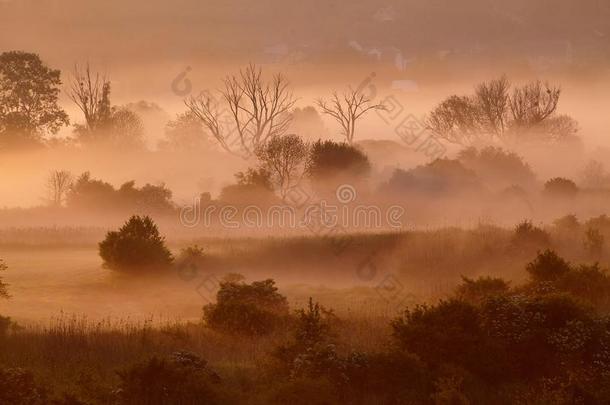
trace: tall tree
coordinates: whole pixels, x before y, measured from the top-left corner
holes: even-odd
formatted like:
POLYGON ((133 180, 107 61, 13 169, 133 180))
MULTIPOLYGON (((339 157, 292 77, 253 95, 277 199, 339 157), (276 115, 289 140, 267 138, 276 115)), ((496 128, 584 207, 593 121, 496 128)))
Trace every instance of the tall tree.
POLYGON ((318 99, 316 103, 323 113, 330 116, 339 123, 342 129, 342 133, 345 137, 348 144, 352 144, 354 139, 356 123, 364 114, 371 110, 384 109, 383 104, 374 104, 371 98, 356 89, 349 88, 341 97, 337 92, 333 93, 330 102, 323 99, 318 99))
POLYGON ((309 149, 307 144, 297 135, 287 135, 283 136, 274 136, 266 143, 256 150, 256 155, 261 162, 264 168, 271 174, 272 180, 275 184, 275 189, 279 191, 281 198, 284 200, 291 189, 297 186, 304 176, 309 149))
POLYGON ((110 82, 106 77, 96 73, 92 73, 88 63, 84 69, 75 64, 73 75, 71 79, 70 88, 68 94, 70 98, 84 114, 85 120, 85 129, 90 132, 97 130, 109 123, 111 114, 110 93, 110 82))
POLYGON ((47 180, 47 198, 50 204, 54 206, 60 206, 64 203, 73 182, 73 177, 71 173, 65 170, 54 170, 49 173, 47 180))
POLYGON ((228 76, 224 79, 224 88, 218 91, 220 97, 216 98, 211 94, 204 92, 198 96, 187 99, 185 103, 192 113, 197 116, 208 130, 216 139, 222 148, 231 153, 237 153, 238 149, 249 155, 273 136, 282 135, 286 132, 292 118, 290 111, 295 102, 287 80, 282 74, 276 74, 269 82, 262 77, 262 70, 251 63, 246 69, 240 71, 238 75, 228 76))
POLYGON ((52 69, 45 65, 37 54, 17 51, 13 51, 0 54, 0 141, 4 146, 38 144, 49 134, 56 134, 62 126, 69 124, 68 116, 58 103, 61 82, 59 70, 52 69))

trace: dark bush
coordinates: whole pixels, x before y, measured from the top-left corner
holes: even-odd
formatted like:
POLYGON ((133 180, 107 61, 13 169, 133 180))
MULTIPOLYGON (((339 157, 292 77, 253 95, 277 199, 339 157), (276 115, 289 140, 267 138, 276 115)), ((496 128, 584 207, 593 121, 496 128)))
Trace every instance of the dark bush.
POLYGON ((196 245, 192 245, 182 249, 175 261, 175 263, 179 276, 186 281, 192 280, 200 274, 206 264, 206 255, 204 249, 196 245))
MULTIPOLYGON (((7 284, 3 283, 1 277, 0 279, 0 298, 8 298, 9 296, 7 289, 7 284)), ((0 259, 0 272, 2 271, 6 271, 7 267, 5 263, 0 259)))
POLYGON ((256 281, 250 284, 242 282, 221 281, 216 304, 209 304, 204 307, 204 319, 210 328, 226 332, 253 336, 267 334, 286 321, 289 313, 287 298, 278 293, 275 283, 272 279, 261 281, 256 281))
POLYGON ((569 263, 559 256, 552 250, 547 249, 541 253, 539 253, 535 259, 527 265, 526 269, 533 281, 538 282, 545 282, 554 281, 571 270, 569 263))
POLYGON ((538 227, 534 226, 531 222, 526 220, 517 225, 510 241, 510 249, 519 252, 529 254, 541 249, 549 247, 551 242, 550 235, 544 230, 538 227))
POLYGON ((486 185, 497 189, 501 189, 513 185, 517 185, 528 188, 534 184, 535 180, 535 176, 529 165, 524 162, 522 158, 515 153, 498 148, 489 146, 478 150, 473 147, 468 148, 460 152, 457 159, 468 169, 473 170, 476 174, 486 185))
POLYGON ((172 256, 165 244, 165 240, 159 233, 157 226, 150 217, 133 216, 117 231, 108 232, 105 239, 99 245, 99 252, 105 266, 112 269, 127 271, 155 270, 168 268, 172 261, 172 256))
POLYGON ((310 153, 310 158, 307 167, 307 174, 315 181, 326 181, 335 178, 356 178, 365 176, 369 174, 371 167, 368 157, 359 149, 346 143, 339 143, 328 140, 324 141, 319 140, 312 145, 310 153))
POLYGON ((48 400, 47 391, 36 383, 33 375, 29 372, 20 368, 4 368, 0 367, 0 404, 13 405, 48 405, 48 400))
POLYGON ((443 365, 451 365, 458 366, 488 380, 496 380, 502 378, 508 363, 508 358, 503 350, 498 350, 488 338, 486 333, 482 326, 482 318, 478 307, 458 300, 443 301, 435 306, 418 306, 411 310, 407 310, 404 315, 396 319, 392 323, 394 337, 401 348, 416 355, 432 367, 437 369, 443 365))
POLYGON ((224 403, 216 386, 220 381, 219 376, 208 368, 206 361, 191 353, 183 352, 176 352, 168 359, 162 359, 154 357, 144 363, 133 366, 119 373, 120 383, 117 392, 120 405, 163 405, 167 404, 188 405, 196 405, 219 404, 224 403))
POLYGON ((456 295, 458 299, 476 305, 480 304, 493 296, 504 294, 508 293, 509 289, 508 283, 502 279, 489 277, 480 277, 475 280, 462 276, 462 283, 457 288, 456 295))
POLYGON ((454 194, 476 191, 480 191, 482 186, 476 174, 471 170, 465 168, 458 160, 444 159, 437 159, 432 162, 406 171, 399 169, 395 170, 392 176, 386 184, 382 186, 382 190, 393 193, 421 193, 431 195, 454 194))
POLYGON ((547 196, 557 198, 568 198, 575 197, 578 192, 578 188, 576 184, 571 180, 563 178, 554 178, 547 181, 544 186, 544 192, 547 196))

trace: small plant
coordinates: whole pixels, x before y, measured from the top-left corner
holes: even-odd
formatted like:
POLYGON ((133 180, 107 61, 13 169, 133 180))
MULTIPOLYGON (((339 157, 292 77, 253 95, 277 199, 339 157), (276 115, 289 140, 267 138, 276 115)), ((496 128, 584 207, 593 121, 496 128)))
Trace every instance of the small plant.
POLYGON ((278 293, 274 280, 268 279, 263 281, 256 281, 250 284, 239 281, 221 281, 216 304, 209 304, 204 307, 204 319, 210 328, 226 332, 253 336, 267 334, 287 319, 289 311, 288 303, 286 297, 278 293))
POLYGON ((175 262, 180 277, 188 281, 194 279, 198 275, 205 265, 206 257, 204 249, 196 245, 192 245, 182 249, 175 262))
POLYGON ((105 239, 99 245, 99 252, 105 266, 112 269, 128 271, 140 270, 161 269, 167 268, 172 262, 173 258, 165 244, 165 240, 160 234, 156 225, 150 217, 133 216, 117 231, 108 232, 105 239))

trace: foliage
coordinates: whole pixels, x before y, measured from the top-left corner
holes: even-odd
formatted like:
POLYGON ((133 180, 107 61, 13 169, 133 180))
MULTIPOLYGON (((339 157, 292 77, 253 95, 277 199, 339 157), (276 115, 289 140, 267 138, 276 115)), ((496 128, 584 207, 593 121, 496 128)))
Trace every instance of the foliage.
POLYGON ((597 258, 601 257, 604 249, 605 238, 599 230, 594 228, 588 228, 585 232, 584 248, 588 252, 590 256, 597 258))
POLYGON ((165 404, 218 404, 223 403, 215 387, 220 381, 220 377, 208 367, 207 362, 194 354, 186 352, 176 352, 171 355, 169 359, 161 359, 155 356, 144 363, 135 365, 119 373, 120 381, 118 392, 119 403, 127 405, 134 404, 160 405, 165 404))
POLYGON ((249 284, 243 282, 221 281, 219 290, 217 294, 217 303, 204 305, 204 319, 210 328, 225 332, 250 336, 254 336, 267 334, 285 322, 288 314, 288 303, 286 298, 278 292, 274 280, 268 279, 261 281, 255 281, 249 284))
POLYGON ((99 252, 106 267, 117 270, 130 271, 165 269, 172 263, 172 256, 165 244, 165 240, 159 233, 157 226, 150 217, 133 216, 117 231, 108 232, 105 239, 99 245, 99 252))
POLYGON ((325 141, 319 140, 312 145, 309 159, 307 167, 307 174, 315 181, 322 181, 334 178, 346 178, 367 176, 371 170, 371 166, 368 157, 359 149, 346 143, 337 143, 329 140, 325 141))
POLYGON ((546 248, 550 245, 551 241, 550 235, 544 230, 533 225, 531 221, 526 220, 520 223, 516 226, 510 241, 510 249, 515 251, 524 252, 528 254, 540 249, 546 248))
POLYGON ((527 265, 526 270, 533 281, 542 282, 555 281, 561 276, 570 271, 570 264, 558 255, 552 250, 547 249, 541 253, 539 253, 534 260, 527 265))
POLYGON ((245 204, 256 202, 262 203, 275 201, 273 190, 273 184, 271 172, 264 168, 254 169, 250 168, 245 172, 238 172, 235 176, 237 183, 227 186, 222 189, 219 197, 220 201, 236 204, 244 203, 245 204))
POLYGON ((531 187, 535 181, 535 176, 530 166, 524 162, 522 158, 513 152, 510 152, 497 147, 488 146, 481 149, 477 149, 473 147, 462 150, 458 155, 458 159, 464 167, 475 172, 478 177, 491 187, 500 188, 513 185, 519 185, 525 187, 531 187))
POLYGON ((569 214, 555 220, 553 224, 559 231, 567 233, 573 233, 579 230, 581 225, 577 217, 573 214, 569 214))
POLYGON ((563 178, 558 177, 549 180, 545 183, 544 188, 544 193, 550 197, 563 198, 569 198, 573 197, 577 194, 579 190, 575 183, 571 180, 563 178))
POLYGON ((457 193, 480 190, 481 186, 479 180, 473 171, 465 168, 458 160, 444 159, 437 159, 427 164, 406 171, 399 169, 395 170, 392 176, 382 189, 386 191, 397 193, 411 192, 412 193, 422 193, 434 195, 457 193))
POLYGON ((59 107, 58 100, 61 83, 59 70, 55 70, 46 66, 37 54, 18 51, 0 53, 0 145, 5 147, 18 146, 29 146, 39 144, 45 135, 57 133, 61 127, 69 123, 68 116, 64 110, 59 107))
POLYGON ((176 268, 178 269, 179 276, 188 282, 198 276, 198 275, 204 267, 206 262, 206 255, 204 249, 196 245, 192 245, 182 249, 175 261, 176 268))
POLYGON ((159 148, 163 150, 180 151, 199 151, 203 149, 208 149, 212 146, 207 134, 201 122, 198 117, 189 111, 189 112, 178 114, 175 119, 168 122, 165 128, 165 137, 159 143, 159 148))
POLYGON ((428 128, 437 136, 450 142, 462 145, 473 145, 492 142, 496 139, 515 141, 540 140, 545 141, 568 140, 574 138, 578 130, 577 122, 569 116, 556 113, 561 91, 559 87, 536 81, 520 86, 512 86, 505 76, 497 79, 481 83, 475 87, 474 94, 465 96, 451 95, 433 109, 426 120, 428 128))
POLYGON ((463 301, 475 304, 479 304, 494 296, 505 294, 509 291, 509 284, 501 278, 481 277, 475 280, 464 276, 462 276, 462 283, 456 288, 456 297, 463 301))
POLYGON ((288 192, 299 184, 304 175, 305 167, 308 156, 308 146, 298 135, 285 135, 283 136, 275 135, 254 151, 263 168, 270 173, 270 177, 275 186, 274 188, 280 192, 282 199, 285 199, 288 192))
MULTIPOLYGON (((8 298, 9 296, 7 289, 7 284, 3 283, 1 277, 0 279, 0 298, 8 298)), ((0 259, 0 271, 6 271, 7 267, 5 263, 4 263, 2 259, 0 259)))
POLYGON ((6 368, 0 367, 0 404, 21 405, 47 405, 47 391, 36 383, 32 374, 26 370, 19 368, 6 368))
POLYGON ((139 188, 135 186, 135 181, 128 181, 116 189, 110 184, 101 180, 92 178, 89 172, 85 172, 76 179, 66 196, 66 205, 70 208, 107 210, 111 207, 116 210, 127 212, 158 213, 168 213, 173 212, 174 206, 171 200, 172 192, 164 184, 156 185, 147 184, 139 188))

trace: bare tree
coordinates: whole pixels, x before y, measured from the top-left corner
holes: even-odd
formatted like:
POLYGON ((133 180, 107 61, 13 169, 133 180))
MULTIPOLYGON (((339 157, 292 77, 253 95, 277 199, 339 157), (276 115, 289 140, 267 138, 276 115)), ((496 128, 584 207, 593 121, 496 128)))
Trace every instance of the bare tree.
POLYGON ((275 184, 275 189, 279 191, 281 198, 284 200, 291 189, 299 184, 305 174, 305 171, 309 149, 308 145, 298 135, 287 135, 281 136, 275 135, 267 142, 256 150, 256 155, 263 167, 271 173, 272 180, 275 184))
POLYGON ((506 140, 523 140, 535 137, 542 140, 564 140, 576 135, 578 128, 577 122, 569 116, 555 114, 561 92, 559 88, 550 86, 537 81, 512 89, 509 80, 504 77, 477 85, 473 96, 451 96, 435 107, 426 120, 427 128, 437 136, 450 142, 466 146, 482 141, 489 143, 495 139, 506 140))
POLYGON ((519 128, 530 129, 541 123, 552 115, 556 110, 561 92, 560 87, 551 87, 546 83, 543 85, 539 80, 520 87, 515 88, 510 99, 510 106, 513 123, 519 128))
POLYGON ((476 101, 469 97, 463 96, 451 96, 445 100, 434 109, 426 120, 426 126, 435 136, 453 143, 464 145, 469 145, 479 138, 481 134, 480 114, 476 105, 476 101))
POLYGON ((73 181, 73 177, 70 172, 63 170, 52 170, 49 174, 47 181, 48 202, 54 206, 61 206, 65 200, 66 196, 72 185, 73 181))
POLYGON ((348 144, 352 144, 354 139, 356 122, 360 118, 370 110, 380 110, 386 108, 381 104, 374 104, 372 98, 363 94, 363 93, 350 87, 347 92, 340 96, 335 91, 328 102, 323 99, 319 99, 315 102, 321 110, 321 112, 330 116, 338 122, 342 128, 342 132, 345 137, 348 144))
POLYGON ((251 63, 245 70, 240 70, 239 75, 227 76, 224 81, 224 88, 219 90, 220 96, 218 100, 208 93, 203 93, 198 96, 187 99, 185 103, 192 113, 196 115, 224 149, 235 154, 236 145, 249 155, 273 136, 283 135, 289 126, 292 117, 289 111, 293 106, 295 101, 284 76, 277 74, 269 81, 265 81, 262 76, 262 70, 251 63))
POLYGON ((70 87, 68 94, 70 98, 84 114, 86 125, 86 130, 90 132, 98 129, 105 124, 109 120, 111 115, 110 94, 110 82, 103 76, 98 73, 93 74, 88 63, 84 69, 75 64, 73 75, 70 82, 70 87))
POLYGON ((505 75, 500 78, 482 83, 477 86, 475 92, 475 97, 478 109, 479 119, 484 130, 496 136, 502 136, 507 128, 509 108, 509 95, 510 83, 505 75))

